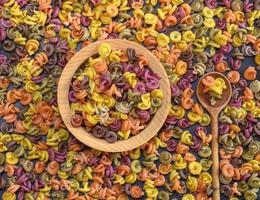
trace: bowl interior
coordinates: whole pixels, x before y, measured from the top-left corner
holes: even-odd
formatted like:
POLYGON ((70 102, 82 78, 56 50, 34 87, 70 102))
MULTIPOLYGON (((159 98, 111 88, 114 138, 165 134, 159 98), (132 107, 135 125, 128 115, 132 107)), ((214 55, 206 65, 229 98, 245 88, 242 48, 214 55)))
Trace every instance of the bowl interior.
POLYGON ((116 39, 110 39, 106 40, 98 41, 87 46, 82 49, 72 57, 65 67, 63 71, 59 80, 57 96, 59 110, 64 123, 70 132, 79 140, 83 143, 89 146, 98 150, 109 152, 118 152, 127 151, 135 148, 142 145, 154 136, 160 129, 162 127, 167 116, 170 108, 170 102, 171 94, 169 81, 166 72, 164 68, 160 62, 150 51, 143 47, 135 43, 126 40, 116 39), (76 128, 71 125, 70 121, 72 114, 68 97, 70 86, 71 81, 73 76, 76 71, 86 59, 96 54, 98 46, 103 42, 110 44, 113 49, 120 49, 125 50, 128 48, 132 48, 136 50, 137 55, 141 54, 146 56, 149 61, 149 68, 154 72, 161 76, 160 83, 160 88, 164 95, 161 105, 155 114, 147 125, 147 127, 138 134, 133 136, 126 140, 119 140, 114 143, 108 143, 106 140, 97 138, 90 133, 86 131, 86 129, 82 127, 76 128))

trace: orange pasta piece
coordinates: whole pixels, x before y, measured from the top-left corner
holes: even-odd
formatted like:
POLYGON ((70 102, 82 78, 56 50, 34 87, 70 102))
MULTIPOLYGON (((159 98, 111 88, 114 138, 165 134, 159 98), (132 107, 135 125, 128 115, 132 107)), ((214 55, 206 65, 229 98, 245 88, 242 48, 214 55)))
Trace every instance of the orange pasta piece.
POLYGON ((246 87, 243 92, 244 96, 245 99, 250 100, 254 99, 254 95, 251 90, 247 87, 246 87))
POLYGON ((256 78, 257 73, 255 69, 255 67, 248 67, 244 72, 244 78, 247 80, 255 80, 256 78))
POLYGON ((51 175, 53 175, 57 174, 57 173, 59 169, 59 163, 56 161, 51 161, 48 165, 46 169, 51 175))
POLYGON ((116 95, 117 97, 121 97, 122 96, 120 92, 118 91, 116 86, 114 85, 116 84, 112 84, 110 88, 104 92, 106 95, 111 96, 116 95))
POLYGON ((234 70, 230 71, 227 75, 228 80, 232 83, 238 83, 240 79, 240 73, 237 71, 232 71, 234 70))
POLYGON ((216 71, 223 73, 224 72, 228 70, 229 70, 229 68, 227 62, 224 61, 219 63, 215 66, 216 71))
POLYGON ((171 15, 167 16, 164 20, 164 22, 165 26, 170 27, 168 26, 173 26, 177 24, 177 19, 174 15, 171 15))
POLYGON ((196 157, 191 153, 187 152, 188 153, 185 153, 184 159, 189 162, 196 161, 196 157))
POLYGON ((72 175, 76 175, 77 174, 82 170, 82 166, 79 164, 75 164, 72 169, 71 172, 72 175))
POLYGON ((195 103, 192 108, 192 110, 193 112, 199 114, 197 115, 202 116, 204 114, 203 109, 204 108, 200 107, 202 106, 197 103, 195 103))
POLYGON ((141 172, 138 174, 138 178, 136 178, 140 181, 144 181, 149 177, 148 173, 149 173, 147 169, 143 168, 141 172))
POLYGON ((14 174, 14 170, 15 172, 14 167, 13 165, 6 164, 4 168, 4 172, 5 171, 7 176, 10 177, 12 177, 14 174))
POLYGON ((184 154, 188 152, 189 150, 189 146, 186 145, 181 143, 179 143, 177 144, 176 153, 180 154, 184 154))
POLYGON ((184 11, 186 15, 186 16, 190 15, 191 11, 191 8, 189 4, 185 3, 184 3, 180 5, 182 6, 181 7, 184 11))
POLYGON ((105 60, 100 60, 102 61, 96 62, 93 66, 93 67, 96 71, 96 72, 100 73, 104 74, 103 73, 107 72, 108 68, 107 64, 105 60))
POLYGON ((193 96, 194 92, 192 88, 188 88, 184 89, 182 96, 184 98, 191 98, 193 96))
POLYGON ((7 101, 11 103, 15 103, 17 99, 16 99, 14 94, 13 91, 14 90, 9 90, 6 95, 6 97, 7 101))
POLYGON ((137 199, 141 198, 144 194, 144 193, 141 188, 142 187, 140 187, 136 185, 135 185, 131 187, 130 191, 131 193, 130 194, 132 198, 137 199))
POLYGON ((141 68, 145 67, 144 66, 148 65, 148 60, 146 56, 142 55, 140 55, 139 57, 138 55, 139 61, 138 63, 141 68))
POLYGON ((119 174, 123 176, 127 176, 130 172, 131 171, 129 166, 125 165, 119 165, 117 168, 118 175, 119 174))
POLYGON ((8 192, 13 193, 14 193, 19 190, 20 186, 21 185, 15 184, 12 185, 7 188, 7 190, 8 192))
POLYGON ((18 120, 17 121, 16 120, 14 124, 15 126, 14 132, 22 134, 26 133, 28 130, 24 127, 23 122, 24 121, 18 120))
POLYGON ((164 131, 159 133, 159 137, 162 142, 166 142, 167 141, 173 136, 173 132, 171 131, 164 131))
POLYGON ((192 107, 194 104, 194 100, 191 98, 182 98, 181 104, 183 108, 187 110, 192 108, 192 107))
POLYGON ((156 179, 155 177, 154 184, 156 186, 163 186, 165 182, 165 176, 161 175, 159 175, 156 179))
POLYGON ((242 156, 243 151, 243 147, 241 146, 236 146, 234 152, 232 153, 232 157, 238 157, 242 156))
POLYGON ((0 77, 0 89, 4 89, 8 88, 8 87, 10 84, 10 80, 9 79, 4 77, 0 77))
POLYGON ((201 80, 203 85, 207 87, 213 86, 215 84, 215 80, 212 76, 208 75, 210 76, 207 76, 201 80))

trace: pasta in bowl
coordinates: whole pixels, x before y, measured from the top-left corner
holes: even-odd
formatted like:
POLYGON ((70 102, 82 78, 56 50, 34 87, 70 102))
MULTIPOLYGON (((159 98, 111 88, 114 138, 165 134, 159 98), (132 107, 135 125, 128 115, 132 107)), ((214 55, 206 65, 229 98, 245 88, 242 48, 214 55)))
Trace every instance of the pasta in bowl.
POLYGON ((83 143, 93 148, 108 152, 117 152, 126 151, 140 146, 153 137, 161 128, 167 116, 170 106, 170 85, 164 68, 154 55, 144 48, 135 43, 124 40, 116 39, 95 42, 85 47, 72 57, 64 69, 59 81, 58 90, 58 104, 61 116, 65 124, 72 134, 83 143))

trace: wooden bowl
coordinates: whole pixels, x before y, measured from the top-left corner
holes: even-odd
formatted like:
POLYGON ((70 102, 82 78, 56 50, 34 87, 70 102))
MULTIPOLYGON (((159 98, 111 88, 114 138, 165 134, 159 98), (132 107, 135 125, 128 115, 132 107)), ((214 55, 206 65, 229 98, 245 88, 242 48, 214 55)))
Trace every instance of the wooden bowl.
POLYGON ((59 80, 57 96, 58 105, 61 116, 65 124, 68 129, 78 140, 87 145, 95 149, 107 152, 121 152, 130 150, 138 147, 142 145, 155 136, 160 129, 163 125, 169 112, 171 95, 169 81, 166 72, 164 68, 160 62, 150 51, 143 47, 135 43, 126 40, 116 39, 109 39, 107 40, 97 41, 97 42, 90 44, 82 49, 73 56, 69 61, 65 67, 63 71, 59 80), (103 41, 111 45, 112 49, 120 49, 125 50, 128 48, 132 48, 136 50, 137 55, 141 54, 146 56, 149 61, 149 66, 152 71, 156 73, 161 76, 160 84, 160 88, 164 95, 164 99, 162 100, 162 104, 150 121, 145 129, 138 134, 134 136, 130 136, 130 138, 126 140, 119 140, 114 143, 108 143, 105 139, 101 139, 97 138, 90 133, 83 127, 76 128, 72 126, 70 122, 72 114, 68 97, 71 82, 73 76, 76 71, 81 65, 84 62, 90 57, 97 53, 97 48, 103 41))

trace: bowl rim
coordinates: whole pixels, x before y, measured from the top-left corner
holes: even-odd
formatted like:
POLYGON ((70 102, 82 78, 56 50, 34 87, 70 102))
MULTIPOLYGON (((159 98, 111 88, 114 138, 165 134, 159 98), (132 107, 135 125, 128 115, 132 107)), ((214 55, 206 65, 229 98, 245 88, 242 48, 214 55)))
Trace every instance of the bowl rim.
POLYGON ((60 77, 58 85, 57 98, 58 106, 62 120, 69 131, 73 135, 80 141, 84 144, 90 147, 101 151, 110 152, 122 152, 131 150, 138 147, 142 145, 155 136, 160 129, 163 125, 166 119, 171 106, 170 105, 171 95, 169 79, 163 66, 160 62, 149 50, 142 46, 136 43, 121 39, 107 39, 103 40, 100 40, 90 44, 83 48, 74 55, 72 57, 69 61, 64 68, 60 77), (154 72, 160 75, 160 88, 164 95, 161 106, 158 109, 149 122, 146 128, 136 135, 132 136, 125 140, 119 140, 113 143, 108 143, 106 140, 97 138, 91 134, 92 133, 87 132, 85 128, 81 127, 76 128, 71 125, 70 121, 72 114, 71 110, 68 96, 71 82, 72 78, 76 71, 86 59, 92 56, 97 53, 97 47, 102 43, 107 43, 111 45, 112 49, 121 49, 125 50, 128 48, 135 48, 137 55, 143 54, 148 58, 149 62, 148 67, 154 72))

